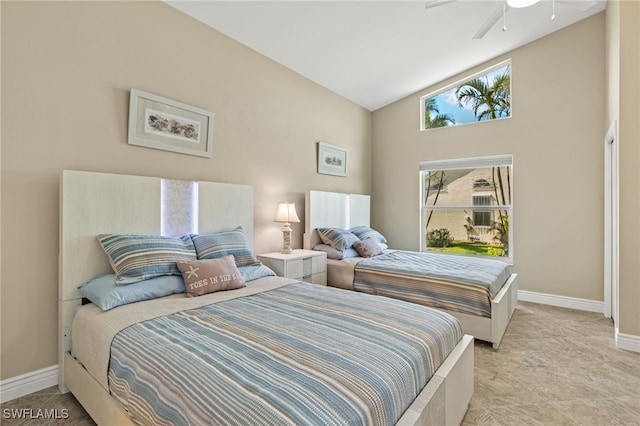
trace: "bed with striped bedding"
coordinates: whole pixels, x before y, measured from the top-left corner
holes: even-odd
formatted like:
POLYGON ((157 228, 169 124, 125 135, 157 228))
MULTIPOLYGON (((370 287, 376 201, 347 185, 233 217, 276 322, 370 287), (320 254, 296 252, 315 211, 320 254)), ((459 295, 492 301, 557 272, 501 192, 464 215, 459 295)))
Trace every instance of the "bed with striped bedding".
POLYGON ((463 336, 459 322, 452 316, 420 305, 317 285, 297 282, 280 287, 154 318, 134 324, 117 333, 112 343, 108 374, 109 390, 136 421, 145 424, 217 424, 392 425, 397 421, 463 336))
POLYGON ((495 260, 443 254, 394 250, 381 255, 359 261, 355 266, 353 288, 362 292, 386 296, 446 310, 490 318, 492 310, 491 304, 492 300, 511 276, 510 268, 503 262, 495 260))

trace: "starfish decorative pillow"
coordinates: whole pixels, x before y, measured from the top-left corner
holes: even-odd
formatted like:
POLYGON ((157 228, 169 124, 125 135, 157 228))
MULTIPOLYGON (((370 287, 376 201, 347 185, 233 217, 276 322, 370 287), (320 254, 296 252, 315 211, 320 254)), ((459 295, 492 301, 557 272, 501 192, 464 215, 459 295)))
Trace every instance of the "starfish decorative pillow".
POLYGON ((215 292, 235 289, 247 286, 235 263, 233 255, 229 255, 220 258, 191 261, 178 261, 177 265, 183 276, 188 297, 193 297, 215 292))

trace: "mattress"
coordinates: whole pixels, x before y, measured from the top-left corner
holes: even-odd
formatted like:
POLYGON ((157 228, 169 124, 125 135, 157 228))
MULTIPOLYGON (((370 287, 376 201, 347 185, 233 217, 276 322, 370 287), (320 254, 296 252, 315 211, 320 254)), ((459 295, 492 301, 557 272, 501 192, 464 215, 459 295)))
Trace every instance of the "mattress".
POLYGON ((491 301, 510 277, 511 273, 509 266, 502 261, 475 257, 394 250, 378 256, 361 260, 354 267, 353 288, 358 291, 395 298, 437 308, 484 317, 491 317, 491 301))
MULTIPOLYGON (((448 314, 400 301, 271 277, 249 283, 247 288, 228 292, 220 298, 214 296, 200 306, 166 313, 166 303, 159 301, 160 314, 154 314, 156 302, 145 305, 147 319, 124 327, 113 335, 108 371, 108 388, 137 422, 159 424, 312 424, 387 425, 395 423, 462 337, 462 331, 457 320, 448 314)), ((185 298, 169 297, 183 306, 185 298)), ((84 338, 74 332, 74 343, 84 338)))
POLYGON ((340 260, 332 259, 327 259, 327 284, 331 286, 349 290, 354 290, 353 285, 355 273, 355 268, 356 264, 365 259, 360 257, 355 257, 353 258, 348 258, 340 260))

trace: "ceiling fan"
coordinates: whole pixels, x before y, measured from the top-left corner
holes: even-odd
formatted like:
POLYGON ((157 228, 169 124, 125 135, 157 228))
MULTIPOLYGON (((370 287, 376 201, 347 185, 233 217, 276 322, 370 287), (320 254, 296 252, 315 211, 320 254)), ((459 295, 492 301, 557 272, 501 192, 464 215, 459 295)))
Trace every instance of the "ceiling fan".
MULTIPOLYGON (((541 0, 504 0, 501 3, 481 26, 473 37, 473 39, 481 39, 500 19, 505 17, 507 11, 512 8, 523 8, 531 6, 539 2, 541 0)), ((578 9, 584 11, 597 4, 597 1, 565 0, 553 0, 551 20, 555 19, 555 3, 578 9)), ((425 3, 425 9, 436 7, 463 0, 430 0, 425 3)), ((503 32, 506 28, 503 22, 503 32)))

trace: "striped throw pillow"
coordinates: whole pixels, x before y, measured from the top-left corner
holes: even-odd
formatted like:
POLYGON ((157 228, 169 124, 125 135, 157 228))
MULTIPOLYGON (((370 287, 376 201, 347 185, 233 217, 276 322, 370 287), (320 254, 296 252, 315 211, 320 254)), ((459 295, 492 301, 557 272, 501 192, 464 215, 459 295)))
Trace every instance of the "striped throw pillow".
POLYGON ((368 238, 372 239, 378 243, 384 243, 382 244, 388 243, 386 239, 382 234, 375 230, 367 226, 358 226, 350 229, 350 231, 357 236, 360 240, 364 240, 368 238))
POLYGON ((159 276, 168 275, 182 275, 175 262, 180 261, 196 260, 196 252, 190 236, 173 237, 145 235, 119 234, 100 234, 98 238, 100 243, 107 254, 116 276, 116 285, 129 284, 159 276))
POLYGON ((317 230, 320 237, 323 242, 337 250, 342 251, 351 248, 354 243, 359 241, 359 238, 348 230, 337 228, 318 228, 317 230))
POLYGON ((261 263, 254 255, 248 243, 242 226, 239 226, 232 230, 207 234, 195 234, 191 235, 194 244, 198 259, 211 259, 220 258, 229 255, 233 255, 237 267, 253 265, 260 265, 261 263))

